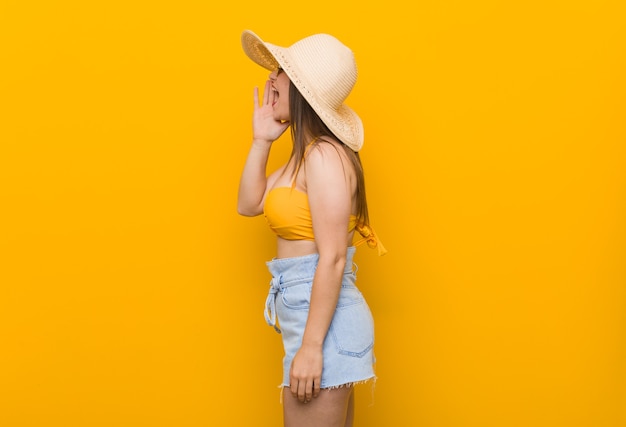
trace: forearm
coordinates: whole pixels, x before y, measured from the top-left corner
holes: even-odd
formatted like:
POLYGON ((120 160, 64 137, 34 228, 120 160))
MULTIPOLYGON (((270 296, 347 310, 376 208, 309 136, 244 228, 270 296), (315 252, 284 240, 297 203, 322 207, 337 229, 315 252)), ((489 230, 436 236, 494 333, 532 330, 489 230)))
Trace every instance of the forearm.
POLYGON ((335 257, 328 260, 320 259, 316 271, 312 287, 310 306, 306 327, 304 332, 302 346, 308 346, 321 348, 325 339, 336 308, 341 288, 342 278, 346 260, 344 255, 343 257, 335 257))
POLYGON ((271 141, 258 140, 254 139, 252 143, 240 180, 238 195, 238 211, 241 215, 250 216, 259 215, 262 211, 262 203, 267 184, 266 169, 268 159, 271 146, 271 141))

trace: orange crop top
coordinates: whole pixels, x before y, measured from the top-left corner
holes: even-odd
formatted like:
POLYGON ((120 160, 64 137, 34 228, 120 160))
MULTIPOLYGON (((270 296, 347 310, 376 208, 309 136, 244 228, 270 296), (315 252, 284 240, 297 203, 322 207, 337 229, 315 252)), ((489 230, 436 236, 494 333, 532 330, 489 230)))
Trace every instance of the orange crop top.
MULTIPOLYGON (((295 181, 296 171, 291 187, 277 187, 270 190, 266 196, 264 204, 264 215, 270 228, 280 237, 287 240, 314 240, 312 220, 307 194, 295 188, 295 181)), ((372 248, 377 248, 379 255, 384 255, 387 251, 369 226, 357 224, 357 219, 356 215, 351 215, 349 220, 348 231, 356 230, 361 234, 362 238, 353 244, 357 246, 365 242, 372 248)))

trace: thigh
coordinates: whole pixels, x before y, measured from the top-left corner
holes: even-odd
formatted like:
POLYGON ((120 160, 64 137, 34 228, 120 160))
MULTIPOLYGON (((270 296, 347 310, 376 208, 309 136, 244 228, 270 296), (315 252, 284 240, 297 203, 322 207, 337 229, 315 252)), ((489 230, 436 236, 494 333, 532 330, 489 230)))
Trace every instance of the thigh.
POLYGON ((331 427, 344 427, 347 420, 352 420, 352 415, 348 414, 349 410, 353 410, 353 404, 351 404, 351 398, 353 394, 353 387, 344 387, 332 389, 322 389, 318 397, 307 403, 302 403, 290 393, 289 388, 285 387, 283 391, 284 427, 316 427, 320 426, 331 427))

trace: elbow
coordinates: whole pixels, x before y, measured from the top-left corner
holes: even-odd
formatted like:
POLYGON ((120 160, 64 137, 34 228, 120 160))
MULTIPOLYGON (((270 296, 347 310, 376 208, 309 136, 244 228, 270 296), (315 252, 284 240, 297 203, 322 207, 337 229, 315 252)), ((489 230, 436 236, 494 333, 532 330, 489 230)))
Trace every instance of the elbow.
POLYGON ((334 253, 328 253, 324 254, 320 253, 320 258, 318 262, 326 265, 330 268, 334 270, 339 270, 343 271, 346 263, 347 257, 346 259, 346 254, 338 251, 334 253))
POLYGON ((239 206, 237 208, 237 213, 242 216, 246 216, 247 217, 252 216, 246 208, 239 206))
POLYGON ((259 215, 260 213, 258 209, 252 209, 251 207, 238 204, 237 209, 238 214, 242 216, 251 217, 259 215))
POLYGON ((240 193, 237 199, 237 210, 238 214, 243 216, 250 217, 257 216, 263 212, 263 200, 250 197, 240 193))

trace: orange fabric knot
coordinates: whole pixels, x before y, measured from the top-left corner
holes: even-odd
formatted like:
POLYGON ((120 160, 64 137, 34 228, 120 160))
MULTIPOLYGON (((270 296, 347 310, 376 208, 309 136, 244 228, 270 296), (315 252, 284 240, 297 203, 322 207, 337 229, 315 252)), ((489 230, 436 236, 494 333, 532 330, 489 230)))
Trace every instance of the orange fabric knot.
POLYGON ((365 241, 369 248, 378 248, 378 255, 381 256, 387 253, 386 249, 380 241, 371 227, 367 225, 357 225, 355 228, 363 238, 354 244, 357 246, 365 241))

